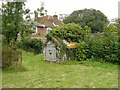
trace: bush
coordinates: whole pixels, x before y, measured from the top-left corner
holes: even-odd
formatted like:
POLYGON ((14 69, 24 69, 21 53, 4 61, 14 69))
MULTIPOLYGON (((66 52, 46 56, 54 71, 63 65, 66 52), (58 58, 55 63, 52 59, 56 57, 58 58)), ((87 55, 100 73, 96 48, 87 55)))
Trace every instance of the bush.
POLYGON ((76 58, 79 62, 80 61, 86 60, 87 57, 85 56, 87 55, 86 52, 86 46, 85 48, 86 44, 85 42, 81 42, 76 51, 76 58))
POLYGON ((118 31, 117 27, 116 27, 112 25, 108 27, 106 27, 104 28, 104 32, 102 33, 97 33, 93 35, 91 34, 92 35, 87 34, 89 35, 86 34, 84 37, 84 40, 81 41, 79 47, 77 48, 76 57, 77 60, 82 60, 91 59, 91 58, 95 60, 104 60, 106 62, 115 63, 119 63, 118 56, 119 56, 118 53, 118 31))
POLYGON ((18 45, 18 47, 26 51, 33 52, 34 54, 38 54, 42 52, 42 48, 43 44, 41 40, 35 39, 25 39, 21 41, 20 41, 18 45))
POLYGON ((13 64, 19 64, 20 61, 21 63, 22 57, 22 52, 18 50, 15 50, 15 51, 9 47, 5 46, 2 48, 2 67, 4 68, 9 66, 13 64))

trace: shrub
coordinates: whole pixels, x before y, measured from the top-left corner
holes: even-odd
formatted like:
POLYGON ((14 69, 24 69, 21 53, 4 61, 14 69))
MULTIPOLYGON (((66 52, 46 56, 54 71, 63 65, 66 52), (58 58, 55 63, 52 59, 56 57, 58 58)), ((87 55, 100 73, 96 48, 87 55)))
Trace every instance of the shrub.
POLYGON ((18 50, 15 50, 15 51, 9 47, 5 46, 2 48, 2 67, 4 68, 9 66, 13 64, 19 64, 20 61, 21 63, 22 57, 22 52, 18 50))
POLYGON ((102 33, 97 33, 92 35, 91 33, 91 35, 87 34, 84 36, 84 40, 81 41, 79 47, 77 48, 76 55, 76 59, 79 60, 84 60, 92 58, 92 59, 97 60, 102 60, 106 62, 117 63, 119 63, 118 56, 119 56, 118 53, 118 31, 117 27, 116 27, 112 25, 108 27, 106 27, 104 28, 104 32, 102 33))
POLYGON ((42 52, 42 48, 43 44, 41 40, 35 39, 25 39, 21 41, 20 41, 18 45, 18 47, 26 51, 33 52, 34 54, 38 54, 42 52))
POLYGON ((86 58, 87 53, 86 55, 86 50, 85 45, 86 47, 86 42, 82 41, 84 42, 81 42, 76 51, 76 59, 79 61, 86 60, 87 56, 86 58))

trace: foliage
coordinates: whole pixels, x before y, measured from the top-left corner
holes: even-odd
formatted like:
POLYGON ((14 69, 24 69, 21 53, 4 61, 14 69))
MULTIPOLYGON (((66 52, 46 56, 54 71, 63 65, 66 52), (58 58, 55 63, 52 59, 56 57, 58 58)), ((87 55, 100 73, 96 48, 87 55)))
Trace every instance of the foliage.
POLYGON ((0 14, 0 35, 2 32, 2 16, 0 14))
POLYGON ((21 41, 20 41, 18 45, 18 47, 24 50, 32 52, 36 54, 38 54, 42 52, 42 48, 43 44, 41 40, 37 39, 25 39, 21 41))
POLYGON ((64 26, 54 28, 49 34, 48 32, 47 38, 48 40, 52 40, 56 44, 58 52, 57 53, 61 56, 59 56, 62 61, 65 56, 66 58, 66 60, 75 60, 81 61, 89 59, 94 60, 102 60, 106 62, 117 63, 119 62, 118 57, 119 56, 118 52, 118 39, 119 35, 118 34, 119 30, 118 26, 112 25, 109 26, 109 27, 106 25, 104 25, 104 29, 103 32, 99 33, 101 32, 95 33, 91 33, 91 29, 87 26, 86 26, 83 28, 82 28, 77 24, 69 23, 71 24, 62 25, 64 26), (78 47, 75 49, 70 49, 66 48, 66 44, 63 43, 63 41, 64 39, 69 42, 75 42, 79 43, 78 47))
POLYGON ((86 60, 87 59, 86 54, 87 56, 86 49, 86 44, 83 40, 83 43, 82 41, 78 47, 77 46, 76 55, 76 60, 81 61, 86 60))
POLYGON ((23 20, 21 26, 19 34, 18 40, 23 40, 25 38, 30 38, 31 33, 33 33, 35 31, 31 28, 33 28, 33 23, 31 23, 30 10, 29 9, 25 9, 24 12, 25 19, 23 20))
POLYGON ((64 21, 66 24, 71 23, 75 23, 80 24, 84 29, 85 26, 89 26, 90 27, 92 32, 102 32, 104 27, 104 24, 106 24, 108 20, 107 19, 107 18, 101 11, 93 9, 85 9, 81 10, 77 10, 73 12, 67 17, 64 19, 64 21))
POLYGON ((18 50, 15 51, 10 48, 11 47, 4 46, 2 49, 2 67, 5 68, 14 64, 17 65, 21 65, 19 64, 23 62, 21 61, 22 59, 22 52, 18 50))
POLYGON ((2 33, 6 38, 7 45, 8 44, 12 41, 15 42, 16 42, 17 38, 17 36, 21 28, 22 24, 22 20, 23 20, 22 16, 23 12, 23 7, 24 3, 22 2, 7 2, 7 4, 3 4, 2 9, 2 22, 3 20, 2 25, 3 30, 2 33))
POLYGON ((2 46, 3 50, 3 67, 5 67, 9 66, 14 63, 19 63, 20 55, 21 55, 17 49, 17 44, 18 36, 22 37, 20 38, 23 39, 25 33, 27 33, 29 29, 29 27, 27 27, 27 20, 28 22, 30 18, 28 14, 30 11, 29 9, 25 9, 24 6, 25 5, 24 2, 6 2, 8 3, 3 3, 2 6, 2 15, 1 13, 2 19, 2 29, 3 41, 3 45, 2 43, 3 47, 2 46), (26 15, 27 18, 24 21, 23 16, 24 15, 26 15))
POLYGON ((44 2, 41 2, 41 4, 40 8, 37 8, 37 12, 41 15, 39 16, 43 16, 45 14, 44 11, 45 11, 44 8, 44 2))
POLYGON ((101 59, 106 62, 117 63, 119 62, 117 55, 118 57, 118 30, 116 26, 112 25, 108 26, 110 27, 104 27, 104 31, 101 33, 97 33, 93 35, 92 34, 88 36, 90 37, 86 39, 88 40, 87 41, 83 40, 83 43, 82 41, 77 49, 76 56, 77 60, 83 60, 90 59, 90 58, 94 60, 99 60, 101 59))
POLYGON ((83 40, 83 37, 85 30, 80 27, 80 25, 72 23, 68 24, 58 27, 55 27, 54 29, 49 32, 51 33, 48 33, 46 37, 47 37, 48 40, 52 40, 56 45, 57 49, 57 57, 61 60, 65 60, 63 59, 70 60, 74 60, 75 58, 75 53, 74 55, 75 50, 73 49, 68 49, 65 43, 63 43, 63 40, 65 40, 70 43, 71 42, 79 42, 82 38, 83 40))
POLYGON ((16 43, 18 39, 20 40, 24 39, 25 36, 29 36, 30 32, 31 34, 31 27, 33 26, 28 23, 31 19, 30 18, 30 11, 29 9, 25 9, 24 6, 25 5, 24 2, 7 2, 7 3, 2 5, 2 30, 3 28, 2 34, 4 35, 6 44, 8 45, 12 43, 16 44, 14 43, 16 43), (25 18, 26 19, 23 19, 23 15, 25 18))
POLYGON ((47 37, 48 40, 52 40, 53 36, 55 38, 60 38, 62 41, 64 39, 68 41, 68 42, 72 42, 70 41, 75 42, 79 42, 79 41, 82 37, 84 33, 83 34, 84 31, 81 27, 80 25, 72 23, 68 23, 70 24, 66 24, 60 27, 55 27, 52 31, 51 29, 50 33, 48 33, 46 37, 47 37))
POLYGON ((44 2, 41 2, 41 4, 39 8, 36 8, 38 9, 34 11, 35 15, 35 21, 38 21, 38 16, 42 16, 47 15, 47 10, 45 10, 44 6, 44 2))

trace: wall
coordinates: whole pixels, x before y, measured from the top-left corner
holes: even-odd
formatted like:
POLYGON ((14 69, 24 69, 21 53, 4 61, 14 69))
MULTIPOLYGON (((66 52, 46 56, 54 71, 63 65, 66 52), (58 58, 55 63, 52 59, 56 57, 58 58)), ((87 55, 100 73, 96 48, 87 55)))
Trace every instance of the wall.
POLYGON ((44 44, 46 41, 46 32, 47 34, 46 28, 43 28, 37 27, 37 33, 36 34, 32 34, 31 37, 32 38, 34 38, 41 39, 44 44))

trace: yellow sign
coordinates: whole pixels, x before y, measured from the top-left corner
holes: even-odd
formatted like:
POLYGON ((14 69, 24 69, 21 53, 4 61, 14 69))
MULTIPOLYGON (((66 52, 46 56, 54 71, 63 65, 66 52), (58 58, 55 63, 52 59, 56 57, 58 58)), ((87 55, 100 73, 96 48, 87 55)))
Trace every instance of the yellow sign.
POLYGON ((78 43, 74 42, 72 42, 68 44, 67 47, 68 48, 76 48, 78 45, 78 43))

